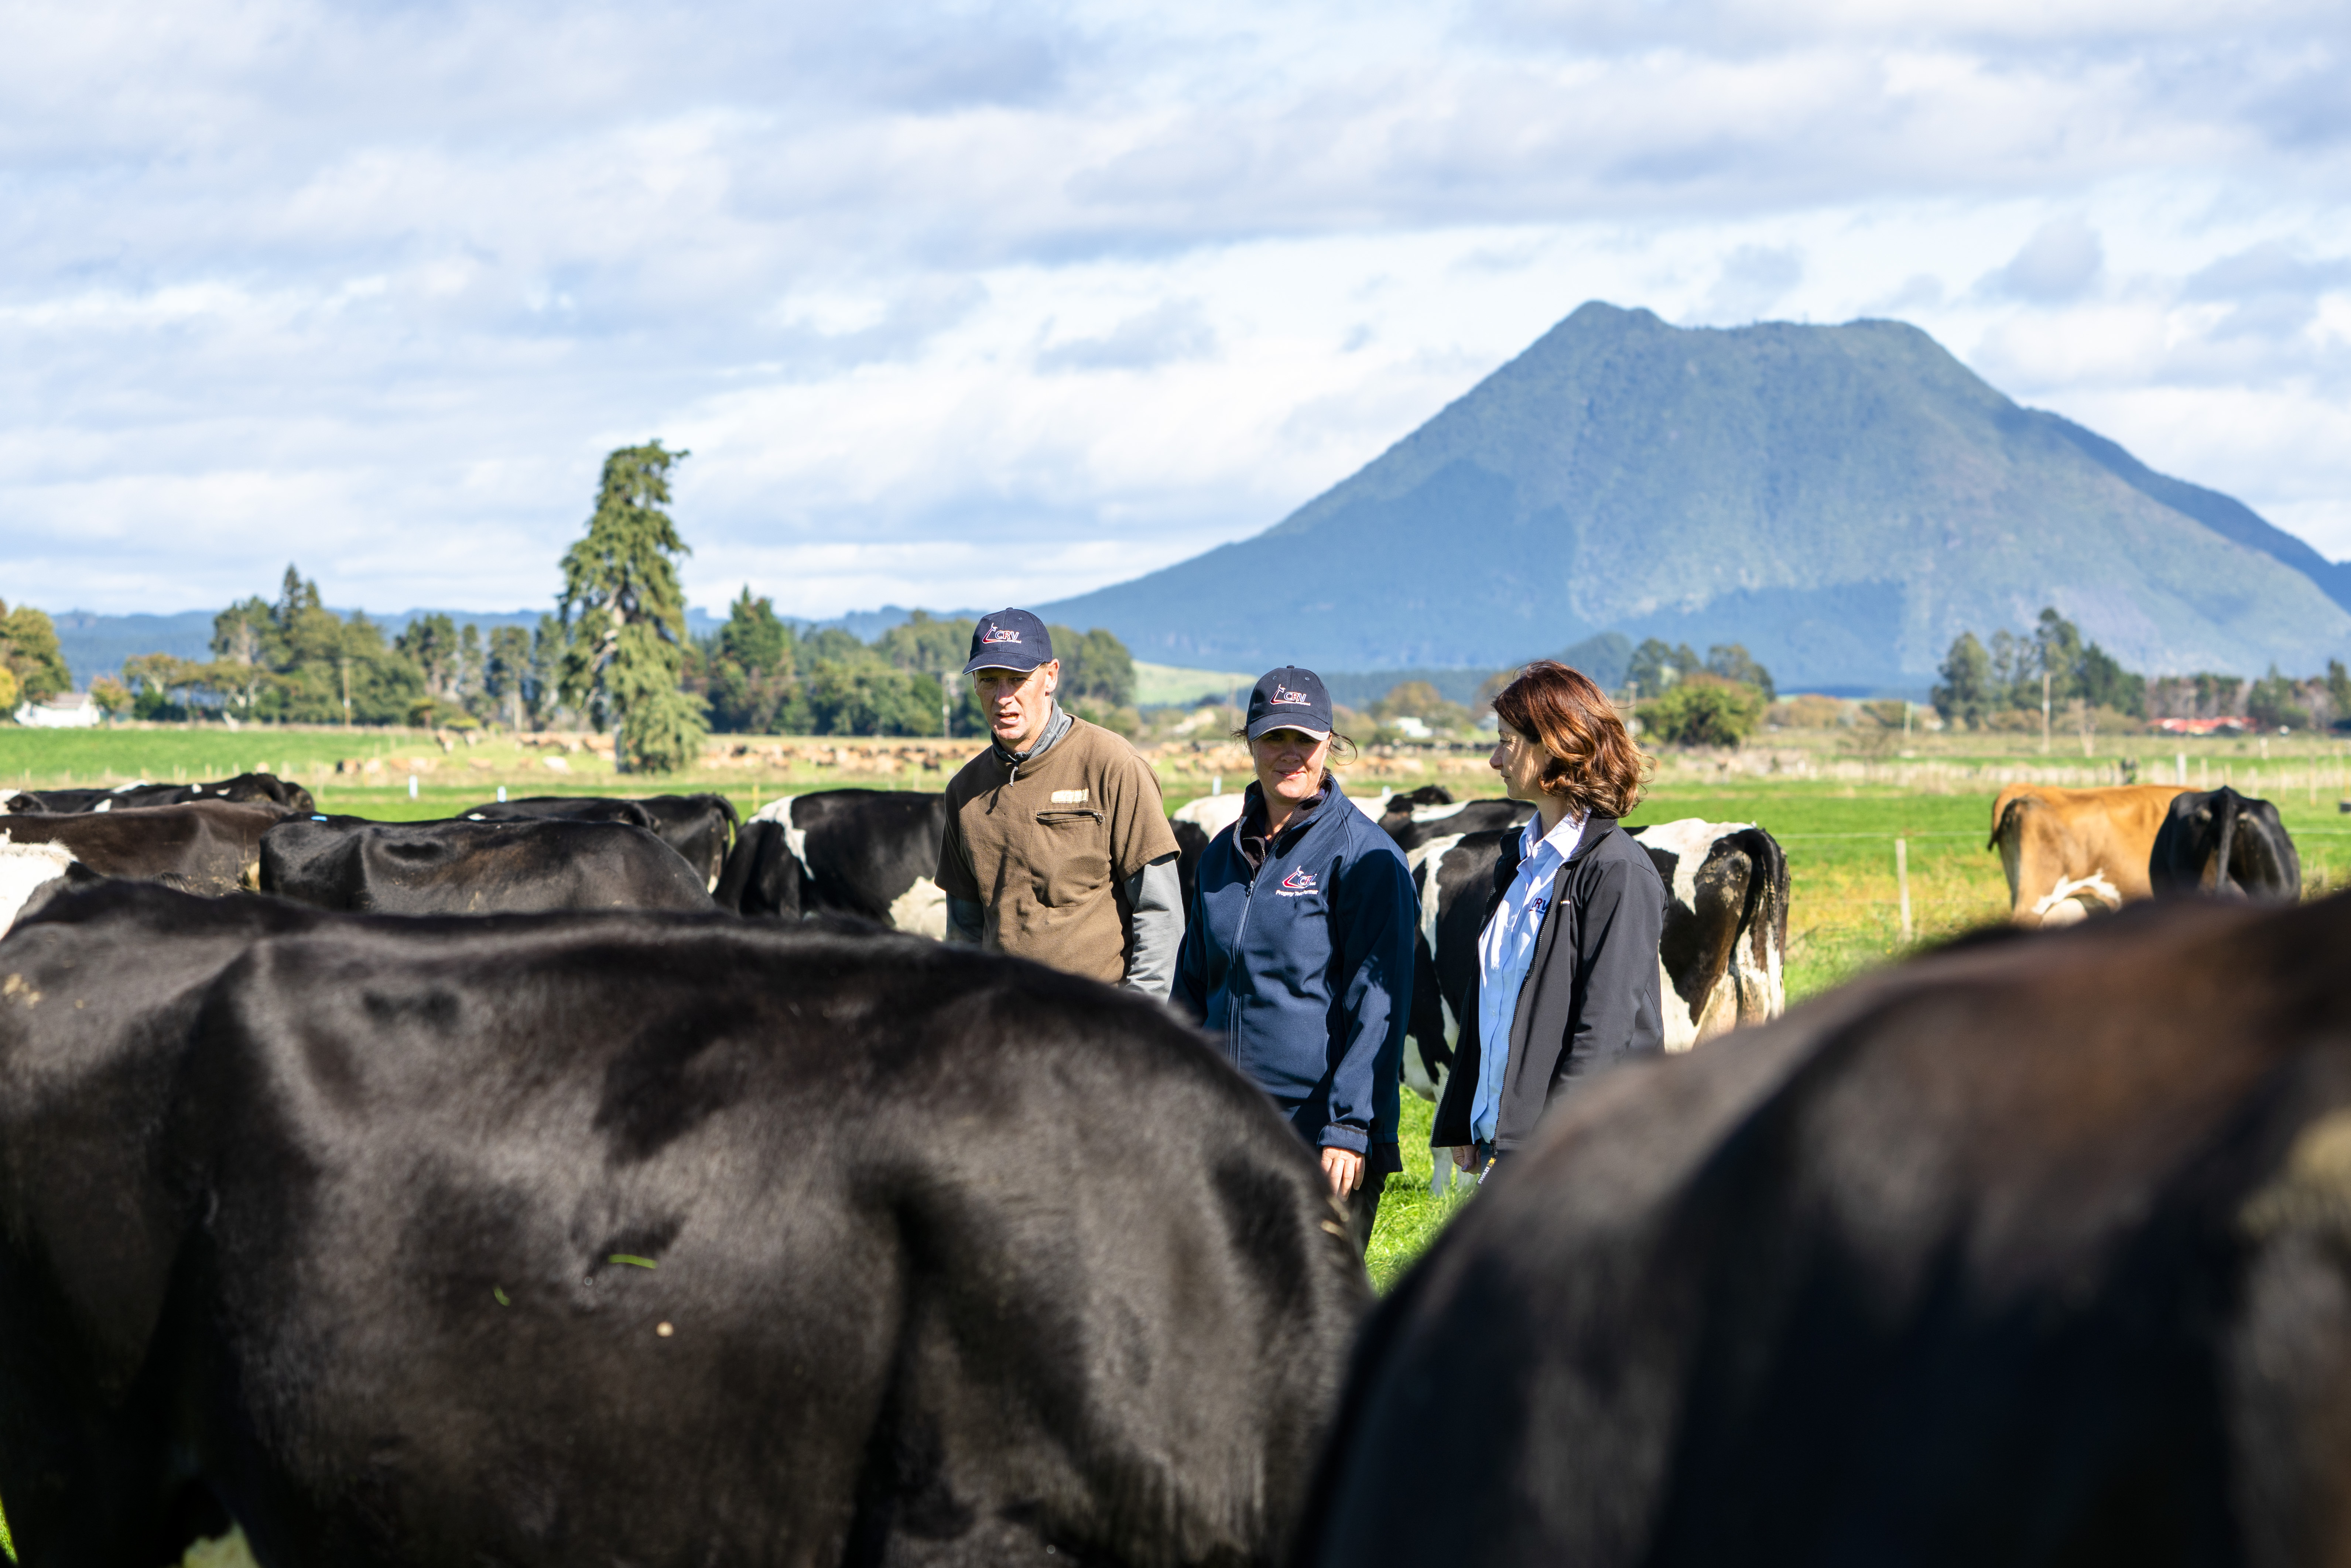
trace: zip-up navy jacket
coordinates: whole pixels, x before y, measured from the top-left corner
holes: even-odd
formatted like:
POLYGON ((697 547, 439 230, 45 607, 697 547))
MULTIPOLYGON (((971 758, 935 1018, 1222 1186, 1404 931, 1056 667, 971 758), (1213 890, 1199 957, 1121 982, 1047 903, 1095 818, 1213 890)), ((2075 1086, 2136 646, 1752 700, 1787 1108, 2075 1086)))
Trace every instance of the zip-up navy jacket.
POLYGON ((1203 853, 1171 999, 1218 1038, 1229 1060, 1270 1093, 1309 1145, 1366 1153, 1396 1141, 1398 1076, 1413 981, 1416 903, 1406 860, 1389 837, 1351 803, 1326 772, 1322 804, 1291 822, 1270 845, 1262 867, 1254 871, 1238 844, 1239 832, 1263 821, 1261 794, 1251 783, 1242 818, 1216 835, 1203 853))

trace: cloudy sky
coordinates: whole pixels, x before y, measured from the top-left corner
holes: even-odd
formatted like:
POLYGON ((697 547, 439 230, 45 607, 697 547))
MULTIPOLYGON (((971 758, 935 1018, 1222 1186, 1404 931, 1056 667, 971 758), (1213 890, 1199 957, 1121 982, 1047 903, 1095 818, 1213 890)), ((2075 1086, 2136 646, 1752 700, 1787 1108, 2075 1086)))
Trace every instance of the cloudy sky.
POLYGON ((1920 324, 2003 391, 2112 434, 2158 468, 2234 493, 2334 557, 2351 556, 2351 15, 2340 0, 1476 0, 1414 5, 900 5, 312 4, 309 0, 17 1, 0 68, 0 597, 59 610, 168 611, 269 591, 290 559, 343 605, 506 608, 546 602, 610 447, 657 436, 691 451, 676 489, 693 601, 716 606, 745 582, 799 615, 894 602, 969 606, 1097 587, 1259 530, 1377 454, 1589 298, 1692 324, 1894 315, 1920 324))

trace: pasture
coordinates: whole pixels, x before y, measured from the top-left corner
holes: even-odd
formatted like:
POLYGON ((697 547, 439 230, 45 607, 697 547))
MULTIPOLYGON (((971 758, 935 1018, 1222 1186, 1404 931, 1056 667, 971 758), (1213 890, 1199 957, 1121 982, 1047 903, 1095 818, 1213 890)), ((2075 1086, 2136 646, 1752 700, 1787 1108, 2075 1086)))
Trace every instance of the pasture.
MULTIPOLYGON (((2008 898, 1997 857, 1986 848, 1991 800, 2011 778, 2075 786, 2121 781, 2124 758, 2142 758, 2138 778, 2168 780, 2184 763, 2191 786, 2228 783, 2273 801, 2302 852, 2307 894, 2334 889, 2351 867, 2351 818, 2337 808, 2351 792, 2351 759, 2332 737, 2179 741, 2168 737, 2101 737, 2091 755, 2042 754, 2035 737, 1922 737, 1899 752, 1843 734, 1777 735, 1738 753, 1667 755, 1635 824, 1688 817, 1759 822, 1785 846, 1792 879, 1788 989, 1792 1005, 1914 949, 2004 917, 2008 898), (1896 841, 1906 848, 1910 928, 1905 934, 1896 841)), ((779 794, 846 787, 938 790, 977 742, 717 737, 700 768, 658 779, 621 775, 586 737, 550 746, 496 736, 470 743, 414 731, 139 727, 60 733, 0 726, 0 783, 31 788, 225 777, 252 768, 300 780, 327 810, 400 821, 447 816, 494 795, 721 792, 746 816, 779 794)), ((1401 1275, 1468 1198, 1429 1196, 1431 1107, 1406 1094, 1401 1132, 1405 1171, 1391 1180, 1367 1262, 1383 1290, 1401 1275)), ((1480 753, 1362 758, 1342 774, 1351 795, 1439 781, 1458 798, 1496 793, 1480 753)), ((1230 747, 1149 747, 1171 810, 1215 788, 1237 789, 1246 782, 1245 760, 1230 747)), ((241 1561, 241 1544, 215 1543, 189 1561, 241 1561)))
MULTIPOLYGON (((2273 800, 2301 851, 2309 894, 2336 887, 2351 866, 2351 819, 2336 808, 2351 790, 2346 743, 2325 737, 2181 740, 2159 736, 2059 737, 2052 754, 2040 751, 2038 736, 1865 736, 1826 731, 1773 733, 1734 753, 1667 753, 1635 824, 1688 817, 1759 822, 1785 846, 1792 880, 1787 988, 1792 1004, 1907 952, 2004 918, 2008 899, 1997 856, 1986 848, 1991 802, 2002 783, 2020 777, 2063 786, 2119 782, 2126 757, 2145 780, 2171 778, 2181 765, 2195 787, 2230 783, 2273 800), (1896 841, 1906 848, 1911 928, 1904 936, 1896 841)), ((846 787, 937 790, 980 743, 969 740, 715 737, 701 766, 660 779, 617 774, 598 737, 440 738, 423 731, 145 726, 84 731, 35 731, 0 725, 0 782, 29 787, 219 778, 254 768, 300 780, 326 810, 400 821, 445 817, 495 795, 721 792, 746 816, 780 794, 846 787)), ((1403 1137, 1406 1171, 1391 1182, 1370 1258, 1374 1278, 1384 1288, 1416 1257, 1458 1203, 1428 1197, 1427 1107, 1407 1096, 1403 1137)), ((1441 782, 1458 798, 1497 793, 1480 752, 1364 756, 1341 771, 1351 795, 1441 782)), ((1238 789, 1247 782, 1245 754, 1228 745, 1148 747, 1171 810, 1213 789, 1238 789)))

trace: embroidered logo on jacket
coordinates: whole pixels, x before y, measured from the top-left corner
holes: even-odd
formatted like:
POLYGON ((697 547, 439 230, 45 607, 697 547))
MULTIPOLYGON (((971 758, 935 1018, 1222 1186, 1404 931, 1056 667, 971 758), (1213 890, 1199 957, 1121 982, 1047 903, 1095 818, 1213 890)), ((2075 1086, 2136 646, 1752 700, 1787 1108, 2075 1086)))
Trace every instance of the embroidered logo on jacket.
POLYGON ((998 627, 991 629, 984 634, 981 640, 983 644, 1005 643, 1018 643, 1021 640, 1019 632, 1015 629, 998 627))
POLYGON ((1053 790, 1050 794, 1050 803, 1057 805, 1078 805, 1087 802, 1089 792, 1087 789, 1053 790))
POLYGON ((1302 693, 1288 689, 1277 683, 1271 699, 1272 703, 1301 706, 1311 706, 1311 699, 1302 693))
POLYGON ((1299 867, 1284 877, 1278 886, 1278 891, 1285 896, 1295 896, 1318 891, 1317 880, 1313 874, 1299 867))

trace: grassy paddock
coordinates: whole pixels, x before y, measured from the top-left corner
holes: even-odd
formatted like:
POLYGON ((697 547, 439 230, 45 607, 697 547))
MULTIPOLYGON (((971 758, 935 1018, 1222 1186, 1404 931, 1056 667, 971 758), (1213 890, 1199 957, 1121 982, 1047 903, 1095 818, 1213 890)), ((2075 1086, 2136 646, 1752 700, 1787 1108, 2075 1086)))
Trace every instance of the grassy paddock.
MULTIPOLYGON (((2229 783, 2273 800, 2301 849, 2309 892, 2339 887, 2351 868, 2351 821, 2335 804, 2351 791, 2351 759, 2343 742, 2325 737, 2185 741, 2158 736, 2098 737, 2089 755, 2065 738, 2044 755, 2035 736, 1933 737, 1857 747, 1850 735, 1772 735, 1740 753, 1667 755, 1635 825, 1689 817, 1760 822, 1785 846, 1792 873, 1788 988, 1793 1004, 1870 968, 2005 915, 2008 896, 1997 857, 1986 848, 1991 804, 2001 783, 2014 777, 2079 785, 2111 781, 2123 757, 2138 758, 2147 778, 2186 758, 2191 785, 2229 783), (1907 842, 1913 936, 1901 935, 1895 840, 1907 842)), ((797 740, 726 737, 702 766, 663 779, 622 775, 592 750, 552 751, 502 736, 445 748, 427 731, 138 727, 85 731, 32 731, 0 724, 0 783, 39 786, 221 777, 256 768, 300 779, 327 810, 406 821, 453 815, 506 788, 510 794, 625 794, 709 790, 726 794, 746 816, 778 795, 844 786, 937 790, 977 743, 797 740)), ((1407 1095, 1402 1132, 1407 1171, 1391 1179, 1370 1260, 1383 1286, 1402 1272, 1460 1205, 1427 1197, 1429 1107, 1407 1095)), ((1364 758, 1343 771, 1351 795, 1441 781, 1459 798, 1497 792, 1479 752, 1364 758)), ((1229 792, 1246 785, 1246 760, 1237 747, 1152 747, 1171 810, 1219 783, 1229 792)))

